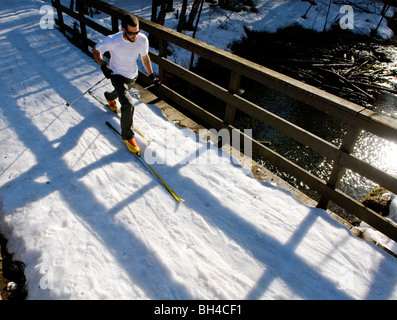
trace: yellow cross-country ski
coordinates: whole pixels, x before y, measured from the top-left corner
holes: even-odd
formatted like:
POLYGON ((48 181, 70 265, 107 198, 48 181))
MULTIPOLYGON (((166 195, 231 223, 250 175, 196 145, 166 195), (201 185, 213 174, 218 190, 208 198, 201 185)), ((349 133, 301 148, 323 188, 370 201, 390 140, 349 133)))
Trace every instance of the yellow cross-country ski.
MULTIPOLYGON (((134 153, 130 152, 135 155, 146 168, 150 169, 149 171, 155 175, 158 180, 174 198, 179 202, 184 202, 184 199, 180 198, 168 184, 161 177, 154 169, 149 163, 147 163, 143 156, 139 153, 134 153)), ((121 134, 108 122, 106 122, 106 125, 111 129, 121 138, 121 134)))

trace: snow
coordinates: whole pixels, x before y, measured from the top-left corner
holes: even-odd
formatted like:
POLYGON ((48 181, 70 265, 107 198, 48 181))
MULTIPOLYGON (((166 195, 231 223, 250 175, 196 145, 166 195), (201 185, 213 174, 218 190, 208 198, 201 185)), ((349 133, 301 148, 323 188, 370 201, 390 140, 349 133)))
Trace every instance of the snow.
MULTIPOLYGON (((332 219, 327 212, 302 204, 289 193, 269 183, 256 180, 249 169, 241 167, 235 160, 203 140, 187 128, 182 128, 165 118, 156 106, 136 100, 135 124, 153 140, 149 143, 137 135, 143 153, 156 170, 186 202, 178 204, 149 172, 131 155, 118 137, 104 123, 109 121, 118 128, 118 116, 110 114, 94 97, 86 95, 68 108, 64 103, 72 101, 104 76, 95 63, 69 42, 55 29, 42 29, 40 9, 50 1, 30 0, 0 1, 0 94, 2 101, 0 112, 0 230, 9 241, 8 246, 15 259, 25 262, 28 299, 397 299, 397 260, 379 248, 352 235, 348 229, 332 219)), ((290 9, 283 16, 280 1, 268 6, 269 1, 260 1, 261 16, 279 8, 279 21, 290 17, 298 1, 284 1, 283 6, 290 9)), ((94 90, 99 95, 112 87, 108 80, 94 90)), ((148 13, 148 1, 134 1, 137 12, 144 7, 148 13)), ((223 38, 212 29, 215 42, 223 38)), ((243 19, 238 14, 229 19, 243 19)), ((228 27, 239 28, 231 22, 228 27)))

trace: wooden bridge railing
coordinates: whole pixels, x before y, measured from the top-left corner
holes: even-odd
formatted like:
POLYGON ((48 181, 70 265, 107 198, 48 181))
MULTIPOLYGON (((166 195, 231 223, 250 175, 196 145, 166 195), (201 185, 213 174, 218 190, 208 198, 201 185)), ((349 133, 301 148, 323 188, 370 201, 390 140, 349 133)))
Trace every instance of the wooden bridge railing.
MULTIPOLYGON (((243 140, 248 138, 252 144, 252 151, 261 156, 279 169, 290 174, 322 195, 317 207, 326 208, 330 200, 397 242, 397 226, 337 188, 341 176, 346 168, 360 174, 397 195, 397 178, 359 159, 351 154, 358 136, 363 129, 385 139, 397 142, 397 121, 383 116, 331 94, 247 60, 150 21, 138 17, 140 22, 140 28, 159 40, 159 54, 150 52, 151 60, 159 66, 159 73, 162 83, 158 90, 161 96, 168 98, 184 108, 217 130, 225 128, 231 131, 238 132, 243 140), (242 75, 248 78, 334 116, 347 124, 347 132, 340 147, 333 144, 309 132, 236 94, 238 91, 242 75), (328 181, 324 181, 257 141, 245 135, 233 126, 237 109, 260 121, 333 161, 333 168, 328 181), (230 86, 225 88, 167 59, 167 46, 169 42, 221 66, 230 71, 230 86), (166 74, 179 78, 206 91, 226 104, 226 112, 222 119, 167 86, 166 74)), ((86 36, 88 27, 104 35, 118 32, 120 19, 127 12, 99 0, 78 0, 78 11, 72 10, 61 4, 61 0, 53 0, 52 4, 58 15, 56 22, 61 32, 72 37, 76 36, 81 39, 80 44, 82 50, 90 55, 95 42, 86 36), (89 18, 84 12, 89 6, 111 16, 111 29, 106 28, 89 18), (79 31, 64 22, 64 13, 79 23, 79 31)), ((141 77, 147 84, 148 78, 141 72, 141 77)))

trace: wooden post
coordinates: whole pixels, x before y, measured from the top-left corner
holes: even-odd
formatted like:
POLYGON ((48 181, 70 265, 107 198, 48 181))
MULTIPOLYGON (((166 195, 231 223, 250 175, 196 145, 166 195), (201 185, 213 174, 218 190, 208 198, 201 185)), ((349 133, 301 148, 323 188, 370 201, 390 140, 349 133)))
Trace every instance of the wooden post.
POLYGON ((81 48, 84 53, 88 53, 88 47, 87 34, 85 21, 85 4, 80 1, 79 0, 76 4, 77 6, 77 10, 79 14, 80 29, 81 37, 81 48))
MULTIPOLYGON (((347 132, 343 140, 340 150, 348 154, 352 153, 357 138, 361 130, 355 126, 349 125, 347 132)), ((335 161, 330 177, 327 183, 327 185, 335 189, 338 185, 342 176, 345 172, 345 168, 335 161)), ((322 195, 316 207, 323 209, 327 209, 329 205, 329 201, 325 195, 322 195)))
POLYGON ((60 6, 61 5, 60 0, 53 0, 53 6, 55 5, 57 9, 58 23, 59 29, 62 34, 65 34, 65 32, 63 16, 62 10, 60 6))
POLYGON ((114 15, 112 15, 111 18, 112 28, 112 32, 115 33, 119 32, 119 23, 118 18, 114 15))
MULTIPOLYGON (((241 74, 240 74, 235 71, 231 71, 231 74, 229 86, 229 93, 233 94, 238 92, 240 88, 241 78, 241 74)), ((226 123, 231 125, 233 124, 235 119, 236 107, 230 104, 226 105, 225 117, 225 121, 226 123)))
MULTIPOLYGON (((162 57, 167 58, 168 42, 164 40, 159 39, 159 56, 162 57)), ((166 71, 164 67, 160 66, 159 67, 159 78, 162 83, 165 84, 166 80, 166 71)))

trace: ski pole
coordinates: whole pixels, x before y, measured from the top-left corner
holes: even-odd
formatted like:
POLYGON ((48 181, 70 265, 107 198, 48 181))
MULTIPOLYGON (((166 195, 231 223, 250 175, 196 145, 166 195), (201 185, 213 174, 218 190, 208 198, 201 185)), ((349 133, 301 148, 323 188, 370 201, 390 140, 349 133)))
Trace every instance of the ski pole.
POLYGON ((98 85, 104 80, 107 78, 105 77, 99 81, 94 85, 87 90, 72 102, 70 103, 68 103, 67 101, 66 106, 70 106, 82 97, 87 93, 92 90, 92 89, 98 85))
POLYGON ((147 90, 155 85, 156 84, 152 84, 148 86, 137 91, 133 93, 133 97, 134 96, 139 99, 139 93, 143 91, 147 90))

